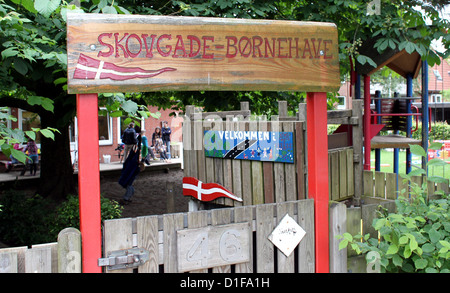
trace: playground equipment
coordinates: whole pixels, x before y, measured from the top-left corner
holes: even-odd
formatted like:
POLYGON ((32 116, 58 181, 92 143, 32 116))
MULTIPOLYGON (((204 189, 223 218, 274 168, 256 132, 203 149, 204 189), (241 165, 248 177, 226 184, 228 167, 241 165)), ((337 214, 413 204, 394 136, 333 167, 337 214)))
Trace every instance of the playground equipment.
POLYGON ((355 70, 352 74, 355 87, 355 95, 357 99, 361 98, 359 89, 360 85, 360 75, 364 76, 364 145, 365 151, 364 156, 365 160, 364 165, 364 170, 370 170, 370 149, 376 149, 375 170, 379 171, 380 165, 380 159, 379 150, 383 148, 394 148, 394 172, 398 174, 399 148, 403 148, 407 150, 406 157, 407 164, 406 173, 411 172, 411 155, 409 148, 409 144, 418 144, 423 146, 426 151, 428 147, 428 134, 427 127, 424 127, 422 134, 422 141, 416 140, 411 138, 412 129, 412 117, 416 118, 416 124, 420 116, 423 125, 428 125, 429 121, 428 94, 428 66, 426 61, 422 61, 420 55, 416 52, 409 54, 405 50, 391 49, 387 49, 384 53, 380 54, 372 48, 377 38, 365 42, 359 52, 372 58, 377 65, 376 68, 368 64, 363 65, 357 64, 355 70), (370 94, 370 75, 375 72, 384 67, 385 65, 406 79, 407 84, 406 97, 382 98, 379 92, 373 99, 370 94), (422 67, 422 113, 418 113, 417 109, 413 113, 412 100, 421 98, 413 98, 413 79, 417 78, 422 67), (377 134, 382 130, 394 130, 392 135, 383 136, 377 134), (371 111, 371 99, 375 100, 375 111, 371 111), (407 136, 402 136, 397 133, 403 130, 407 136))

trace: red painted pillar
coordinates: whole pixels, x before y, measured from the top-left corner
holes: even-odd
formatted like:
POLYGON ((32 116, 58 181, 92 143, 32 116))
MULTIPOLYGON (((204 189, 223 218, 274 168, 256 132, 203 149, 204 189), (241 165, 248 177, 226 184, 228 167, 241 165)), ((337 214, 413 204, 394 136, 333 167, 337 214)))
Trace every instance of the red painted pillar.
POLYGON ((371 121, 370 106, 370 76, 364 74, 364 131, 364 170, 371 170, 370 153, 371 155, 371 140, 372 136, 370 132, 371 132, 371 124, 370 119, 371 121))
POLYGON ((308 197, 314 199, 315 209, 315 247, 316 273, 329 273, 329 220, 328 211, 329 193, 328 170, 328 149, 327 126, 327 97, 326 93, 321 92, 319 93, 307 93, 307 126, 308 160, 308 197))
POLYGON ((98 94, 77 94, 77 101, 78 139, 78 179, 79 191, 80 213, 80 227, 82 243, 82 268, 84 273, 101 273, 101 269, 98 265, 98 260, 101 256, 101 219, 100 196, 99 154, 98 119, 98 94))

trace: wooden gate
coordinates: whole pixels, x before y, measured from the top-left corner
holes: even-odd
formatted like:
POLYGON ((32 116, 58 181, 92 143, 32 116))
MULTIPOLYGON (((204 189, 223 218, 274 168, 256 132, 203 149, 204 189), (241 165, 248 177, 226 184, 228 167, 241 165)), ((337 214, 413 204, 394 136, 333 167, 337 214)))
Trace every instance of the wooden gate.
POLYGON ((115 251, 136 248, 146 249, 149 253, 148 260, 144 264, 135 269, 127 269, 111 270, 105 267, 105 272, 131 273, 135 270, 140 273, 147 272, 155 273, 164 272, 176 273, 187 271, 183 268, 189 267, 189 272, 266 273, 299 272, 315 273, 314 242, 314 201, 310 199, 296 201, 191 212, 109 220, 104 222, 104 258, 115 251), (274 246, 268 237, 287 213, 307 232, 296 248, 288 257, 274 246), (243 232, 238 238, 236 231, 232 237, 227 239, 227 235, 231 235, 238 225, 242 227, 249 226, 250 239, 245 239, 243 232), (187 234, 191 235, 192 241, 185 240, 180 238, 187 234), (247 256, 240 259, 240 255, 247 256))

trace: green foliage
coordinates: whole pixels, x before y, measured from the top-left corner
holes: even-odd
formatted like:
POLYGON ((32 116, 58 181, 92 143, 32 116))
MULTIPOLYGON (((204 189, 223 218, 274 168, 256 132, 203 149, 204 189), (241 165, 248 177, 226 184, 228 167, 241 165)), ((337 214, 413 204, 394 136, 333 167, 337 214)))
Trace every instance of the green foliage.
POLYGON ((341 236, 340 249, 344 249, 348 245, 359 254, 373 251, 378 252, 381 257, 380 262, 382 272, 450 272, 450 199, 448 195, 444 195, 441 199, 426 201, 425 197, 419 196, 410 199, 400 198, 396 200, 397 213, 380 214, 378 218, 374 219, 373 226, 380 234, 380 241, 375 238, 370 238, 369 234, 364 236, 345 233, 341 236), (362 237, 364 241, 360 242, 362 237))
POLYGON ((50 228, 48 224, 52 218, 50 211, 50 202, 39 196, 28 196, 23 192, 10 190, 3 192, 0 200, 0 204, 3 205, 3 210, 0 214, 0 238, 2 242, 12 246, 18 246, 42 243, 54 242, 56 238, 50 236, 48 232, 50 228))
MULTIPOLYGON (((341 241, 338 248, 343 249, 349 246, 359 254, 374 251, 380 255, 381 272, 450 272, 450 195, 442 192, 440 198, 429 200, 427 196, 427 180, 423 180, 423 185, 419 186, 414 183, 410 183, 411 198, 405 198, 401 194, 395 202, 397 209, 396 213, 379 212, 378 216, 371 225, 379 232, 380 239, 370 238, 369 234, 363 236, 346 233, 339 237, 341 241)), ((421 146, 411 146, 411 152, 422 157, 427 155, 421 146)), ((406 180, 410 180, 412 176, 426 174, 425 170, 417 169, 421 171, 412 172, 403 176, 406 180)), ((441 182, 442 178, 436 176, 424 178, 436 182, 441 182)), ((429 161, 427 165, 441 164, 437 158, 429 161)), ((430 148, 440 149, 441 144, 433 143, 430 148)), ((401 191, 403 195, 405 190, 401 191)))
MULTIPOLYGON (((441 140, 445 140, 450 138, 450 125, 447 124, 447 122, 433 122, 431 126, 431 131, 428 132, 428 137, 430 141, 441 140)), ((420 140, 422 139, 422 123, 418 122, 418 130, 412 133, 412 138, 420 140)), ((415 123, 413 121, 413 127, 415 127, 415 123)))
MULTIPOLYGON (((78 197, 74 196, 70 196, 63 202, 55 208, 55 203, 39 196, 30 196, 20 191, 9 190, 2 193, 0 200, 0 204, 3 210, 0 214, 0 240, 5 243, 11 246, 18 246, 35 244, 52 242, 56 241, 58 233, 63 229, 69 227, 73 227, 79 229, 79 206, 78 197)), ((120 218, 123 208, 115 201, 101 197, 101 217, 102 221, 107 219, 120 218)))
MULTIPOLYGON (((51 222, 50 234, 56 235, 63 229, 67 227, 73 227, 79 229, 80 225, 79 210, 79 201, 78 196, 68 196, 67 200, 60 205, 56 210, 56 215, 55 220, 51 222)), ((101 207, 101 219, 102 221, 116 218, 120 218, 122 213, 123 207, 120 206, 116 201, 101 197, 100 201, 101 207)))

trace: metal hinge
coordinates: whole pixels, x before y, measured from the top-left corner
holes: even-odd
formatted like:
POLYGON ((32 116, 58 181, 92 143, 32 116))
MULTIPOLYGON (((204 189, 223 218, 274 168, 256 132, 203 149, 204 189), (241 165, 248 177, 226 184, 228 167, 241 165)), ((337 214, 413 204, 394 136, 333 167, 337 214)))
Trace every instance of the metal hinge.
POLYGON ((149 251, 141 248, 133 248, 129 249, 113 251, 108 253, 108 257, 104 258, 98 258, 98 266, 106 266, 110 270, 126 269, 131 268, 135 268, 149 260, 149 251))

